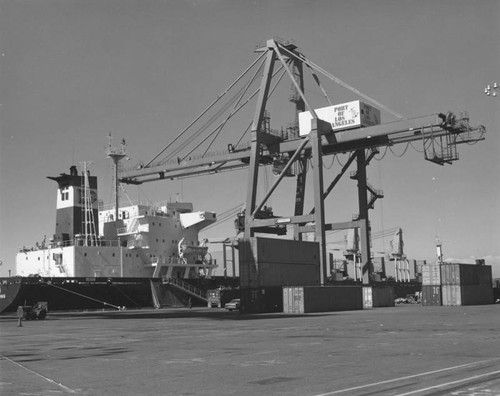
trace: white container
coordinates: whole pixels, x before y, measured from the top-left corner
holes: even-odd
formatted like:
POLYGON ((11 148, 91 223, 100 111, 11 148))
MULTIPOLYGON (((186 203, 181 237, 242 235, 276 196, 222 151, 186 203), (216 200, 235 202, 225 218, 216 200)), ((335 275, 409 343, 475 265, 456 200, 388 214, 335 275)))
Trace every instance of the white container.
MULTIPOLYGON (((356 101, 348 102, 326 107, 315 109, 318 118, 331 124, 333 131, 336 131, 376 125, 380 124, 380 110, 360 101, 356 101)), ((311 123, 312 117, 311 112, 308 111, 299 113, 299 130, 300 136, 308 135, 311 131, 311 123)))
POLYGON ((422 285, 429 286, 441 286, 441 279, 440 264, 427 264, 422 266, 422 285))
POLYGON ((373 308, 373 300, 372 287, 368 286, 363 286, 363 309, 369 309, 373 308))

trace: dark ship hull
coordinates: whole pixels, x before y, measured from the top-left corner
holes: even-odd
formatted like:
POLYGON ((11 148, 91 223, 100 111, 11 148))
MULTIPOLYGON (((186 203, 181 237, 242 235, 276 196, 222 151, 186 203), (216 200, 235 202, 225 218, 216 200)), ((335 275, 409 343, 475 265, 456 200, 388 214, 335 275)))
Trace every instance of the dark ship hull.
POLYGON ((169 280, 158 278, 74 278, 57 277, 52 278, 30 277, 9 277, 0 279, 0 312, 15 312, 19 306, 31 306, 40 301, 47 302, 49 311, 71 311, 113 309, 133 309, 171 307, 186 307, 190 303, 195 306, 207 306, 207 301, 204 297, 206 290, 219 288, 228 289, 235 289, 239 287, 239 278, 216 277, 209 279, 189 279, 189 282, 202 296, 181 289, 169 280))
POLYGON ((185 294, 171 288, 167 285, 162 284, 161 279, 135 278, 48 278, 26 277, 13 277, 9 278, 0 278, 0 312, 14 312, 20 305, 33 305, 39 301, 48 302, 49 311, 68 310, 131 309, 150 308, 164 306, 183 306, 188 298, 185 294))

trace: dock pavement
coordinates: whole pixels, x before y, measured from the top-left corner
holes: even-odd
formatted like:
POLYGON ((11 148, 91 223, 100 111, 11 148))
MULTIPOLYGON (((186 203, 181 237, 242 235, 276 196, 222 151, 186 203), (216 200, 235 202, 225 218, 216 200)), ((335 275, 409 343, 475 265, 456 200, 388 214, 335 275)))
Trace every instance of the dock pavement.
POLYGON ((45 320, 23 321, 20 327, 15 314, 0 315, 0 394, 5 396, 22 395, 200 395, 400 395, 500 395, 500 304, 479 306, 449 307, 424 307, 414 304, 402 304, 394 307, 363 310, 294 315, 280 313, 272 314, 248 315, 209 308, 49 313, 45 320))

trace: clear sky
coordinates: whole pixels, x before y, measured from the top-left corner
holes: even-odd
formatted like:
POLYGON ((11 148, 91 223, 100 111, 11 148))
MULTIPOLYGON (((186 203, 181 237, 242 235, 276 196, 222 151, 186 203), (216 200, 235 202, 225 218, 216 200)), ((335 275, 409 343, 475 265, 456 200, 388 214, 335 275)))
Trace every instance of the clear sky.
MULTIPOLYGON (((110 165, 104 154, 108 133, 112 131, 116 144, 125 137, 132 163, 150 160, 255 59, 254 46, 274 36, 293 39, 308 58, 334 75, 408 118, 440 112, 468 110, 472 122, 487 126, 486 142, 459 146, 460 161, 443 167, 424 160, 423 154, 410 147, 400 159, 405 146, 397 146, 380 161, 372 161, 369 170, 369 182, 386 193, 370 213, 373 231, 403 227, 406 253, 410 258, 435 260, 435 237, 442 239, 445 258, 460 260, 485 257, 488 264, 500 266, 500 171, 499 150, 500 98, 484 96, 484 87, 500 79, 500 2, 496 0, 367 0, 303 1, 155 0, 0 0, 0 123, 1 130, 0 177, 0 275, 5 277, 14 266, 16 250, 53 235, 55 224, 55 183, 47 179, 82 161, 92 161, 91 172, 99 176, 100 197, 106 202, 111 202, 110 165)), ((216 176, 147 184, 140 188, 126 187, 132 199, 169 200, 179 193, 199 210, 210 210, 220 213, 245 201, 246 170, 216 176)), ((347 221, 357 212, 354 182, 347 179, 326 202, 330 221, 347 221)), ((336 103, 357 99, 351 92, 333 84, 328 92, 336 103)), ((234 236, 232 220, 205 233, 208 238, 234 236)), ((286 215, 289 204, 281 195, 270 200, 276 214, 286 215)), ((336 162, 325 174, 326 181, 334 178, 340 167, 336 162)), ((374 242, 374 250, 383 250, 389 239, 374 242)), ((395 117, 383 112, 383 121, 392 121, 395 117)), ((342 235, 333 235, 332 240, 342 239, 342 235)))

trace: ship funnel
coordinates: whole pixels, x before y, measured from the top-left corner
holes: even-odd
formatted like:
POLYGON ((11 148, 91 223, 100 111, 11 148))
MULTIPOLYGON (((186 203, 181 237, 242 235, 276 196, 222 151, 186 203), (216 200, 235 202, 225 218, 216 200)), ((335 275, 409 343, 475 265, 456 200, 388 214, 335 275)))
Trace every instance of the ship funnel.
POLYGON ((91 210, 96 230, 98 227, 97 176, 87 176, 87 188, 84 174, 78 175, 77 166, 70 166, 70 174, 63 173, 58 176, 48 178, 57 182, 58 186, 57 195, 55 238, 56 241, 66 243, 73 240, 76 236, 89 234, 86 231, 88 221, 85 220, 85 201, 87 201, 87 214, 91 210))

